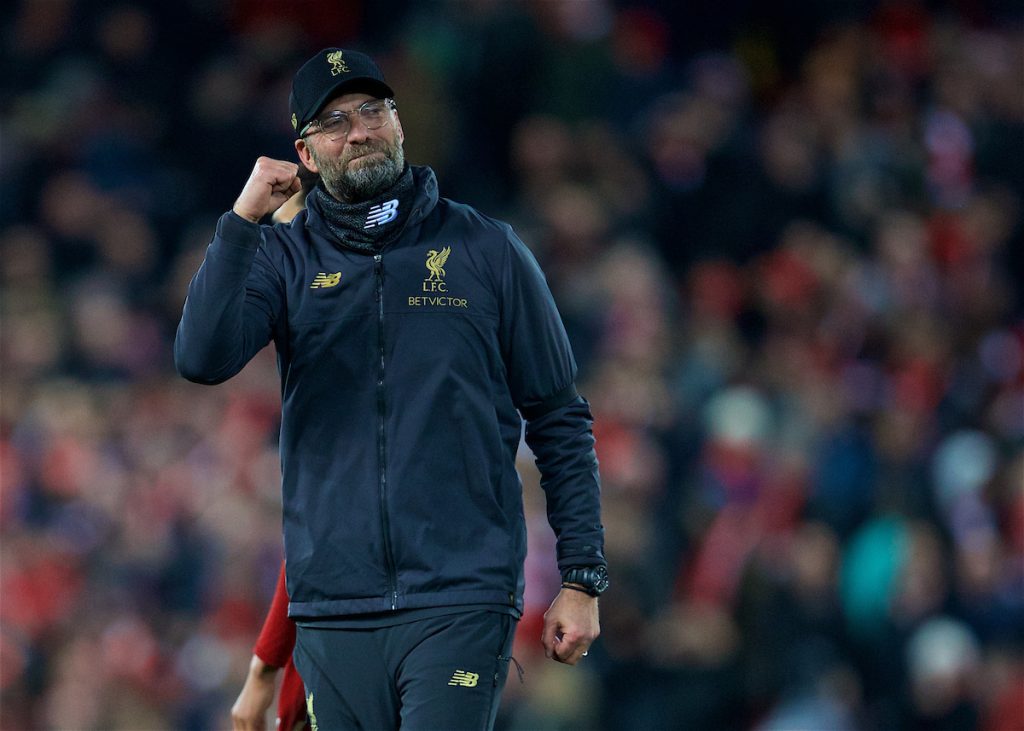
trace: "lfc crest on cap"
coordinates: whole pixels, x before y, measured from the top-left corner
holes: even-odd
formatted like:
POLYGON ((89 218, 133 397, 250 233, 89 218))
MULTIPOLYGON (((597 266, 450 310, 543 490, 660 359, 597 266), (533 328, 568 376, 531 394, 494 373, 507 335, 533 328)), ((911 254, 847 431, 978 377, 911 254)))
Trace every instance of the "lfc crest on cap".
POLYGON ((346 74, 350 70, 346 64, 342 57, 342 51, 333 51, 335 52, 327 53, 326 61, 332 65, 331 72, 331 76, 336 76, 341 73, 345 72, 346 74))

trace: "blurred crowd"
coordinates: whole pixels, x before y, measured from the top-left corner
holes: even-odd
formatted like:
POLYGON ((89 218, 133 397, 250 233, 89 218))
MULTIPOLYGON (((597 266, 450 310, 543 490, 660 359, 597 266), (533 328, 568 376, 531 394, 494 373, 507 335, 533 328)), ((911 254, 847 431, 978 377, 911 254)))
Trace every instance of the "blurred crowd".
POLYGON ((521 463, 530 533, 527 604, 514 649, 524 677, 510 677, 497 726, 505 730, 749 729, 755 731, 1024 729, 1024 10, 1012 2, 843 1, 762 3, 583 0, 345 2, 20 0, 2 19, 0 118, 0 477, 0 728, 224 729, 273 588, 281 556, 277 374, 272 351, 265 351, 229 384, 212 389, 186 383, 172 371, 171 345, 189 277, 259 154, 295 160, 286 101, 294 69, 321 46, 348 45, 376 55, 398 95, 410 160, 437 169, 442 193, 510 221, 543 263, 581 366, 579 389, 593 405, 613 589, 601 600, 603 638, 574 670, 543 659, 540 619, 558 584, 541 492, 525 446, 521 463))

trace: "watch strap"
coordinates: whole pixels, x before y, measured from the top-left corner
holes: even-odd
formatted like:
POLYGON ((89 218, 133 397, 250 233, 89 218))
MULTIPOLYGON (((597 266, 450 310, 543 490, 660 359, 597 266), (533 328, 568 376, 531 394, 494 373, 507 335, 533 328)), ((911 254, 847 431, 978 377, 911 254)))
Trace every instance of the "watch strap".
POLYGON ((583 593, 584 593, 590 596, 597 596, 596 593, 588 589, 578 585, 567 583, 562 583, 561 586, 564 589, 569 589, 583 593))

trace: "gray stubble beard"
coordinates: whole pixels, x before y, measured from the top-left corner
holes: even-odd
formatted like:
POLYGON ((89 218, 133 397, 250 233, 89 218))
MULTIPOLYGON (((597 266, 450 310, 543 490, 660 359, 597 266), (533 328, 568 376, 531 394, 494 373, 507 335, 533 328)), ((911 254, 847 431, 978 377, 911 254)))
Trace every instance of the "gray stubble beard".
POLYGON ((350 203, 361 202, 375 197, 395 184, 403 172, 405 163, 404 152, 401 142, 396 141, 394 145, 385 144, 369 148, 366 152, 382 152, 383 159, 364 162, 353 169, 350 161, 346 163, 336 159, 322 159, 314 149, 310 148, 310 153, 320 171, 321 179, 327 191, 338 200, 350 203))

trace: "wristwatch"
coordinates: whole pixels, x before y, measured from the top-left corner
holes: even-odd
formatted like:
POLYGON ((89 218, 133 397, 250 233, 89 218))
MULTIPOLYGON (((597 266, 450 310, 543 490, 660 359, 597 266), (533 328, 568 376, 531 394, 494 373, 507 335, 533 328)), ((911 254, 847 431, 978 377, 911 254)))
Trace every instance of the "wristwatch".
POLYGON ((567 569, 562 574, 562 587, 583 591, 591 596, 596 597, 603 593, 609 586, 609 581, 607 567, 602 565, 601 566, 581 567, 567 569), (580 586, 572 586, 574 584, 580 586))

